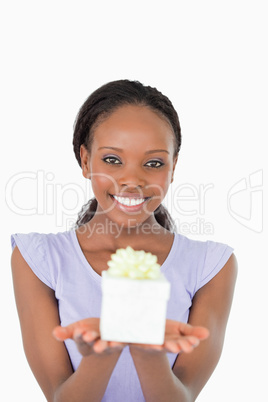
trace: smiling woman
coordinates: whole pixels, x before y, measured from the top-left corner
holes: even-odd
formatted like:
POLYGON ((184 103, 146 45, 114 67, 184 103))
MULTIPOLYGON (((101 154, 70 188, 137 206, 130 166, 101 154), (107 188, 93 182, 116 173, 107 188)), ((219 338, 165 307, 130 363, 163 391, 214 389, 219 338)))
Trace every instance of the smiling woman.
POLYGON ((90 95, 80 110, 75 124, 73 144, 75 154, 86 180, 90 180, 95 197, 82 210, 75 229, 58 234, 16 234, 12 236, 12 266, 16 299, 26 354, 30 365, 48 401, 58 402, 100 400, 104 402, 125 401, 134 402, 148 400, 193 402, 212 373, 220 357, 236 279, 236 262, 232 248, 223 243, 194 241, 174 232, 171 216, 161 204, 172 181, 181 142, 180 126, 177 113, 168 98, 157 90, 135 81, 121 80, 106 84, 90 95), (102 273, 107 270, 111 254, 130 245, 134 251, 143 250, 156 256, 161 271, 170 283, 170 297, 167 307, 164 341, 161 345, 129 343, 102 339, 100 333, 100 318, 102 273))

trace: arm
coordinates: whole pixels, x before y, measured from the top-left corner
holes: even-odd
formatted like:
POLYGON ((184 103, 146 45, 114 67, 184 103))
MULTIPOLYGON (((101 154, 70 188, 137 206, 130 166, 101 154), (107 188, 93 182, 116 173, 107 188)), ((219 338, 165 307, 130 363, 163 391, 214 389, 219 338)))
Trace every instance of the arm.
MULTIPOLYGON (((214 370, 219 360, 222 350, 225 332, 231 306, 237 273, 237 266, 235 258, 233 254, 220 272, 207 284, 198 291, 195 295, 189 317, 189 323, 194 326, 201 325, 209 329, 210 336, 190 353, 185 353, 179 354, 172 370, 169 366, 167 358, 163 353, 150 352, 138 347, 131 347, 131 352, 141 384, 146 401, 161 401, 165 402, 172 401, 191 402, 195 400, 214 370)), ((178 347, 181 351, 188 352, 192 350, 186 343, 187 337, 182 337, 178 347)), ((165 345, 171 351, 170 345, 165 345)))
POLYGON ((40 281, 32 271, 21 255, 17 247, 14 248, 11 261, 15 295, 18 312, 20 320, 24 348, 27 359, 34 374, 48 401, 67 401, 96 401, 101 400, 106 388, 114 367, 122 351, 115 349, 106 354, 96 353, 92 350, 90 354, 82 358, 81 364, 74 374, 71 363, 64 343, 57 341, 52 335, 53 329, 60 324, 57 301, 53 290, 40 281))

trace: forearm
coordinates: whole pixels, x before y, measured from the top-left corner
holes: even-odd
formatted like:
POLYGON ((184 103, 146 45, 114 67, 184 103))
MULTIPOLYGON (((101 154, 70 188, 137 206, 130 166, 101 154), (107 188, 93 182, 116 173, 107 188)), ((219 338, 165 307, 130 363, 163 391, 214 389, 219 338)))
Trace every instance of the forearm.
POLYGON ((131 349, 131 353, 141 385, 146 402, 178 402, 192 402, 187 389, 179 379, 174 374, 171 368, 167 357, 164 352, 150 352, 140 349, 135 348, 131 349))
POLYGON ((77 370, 63 383, 57 389, 54 396, 53 402, 80 402, 101 401, 114 368, 120 356, 121 351, 114 351, 109 354, 96 354, 85 357, 83 357, 77 370))

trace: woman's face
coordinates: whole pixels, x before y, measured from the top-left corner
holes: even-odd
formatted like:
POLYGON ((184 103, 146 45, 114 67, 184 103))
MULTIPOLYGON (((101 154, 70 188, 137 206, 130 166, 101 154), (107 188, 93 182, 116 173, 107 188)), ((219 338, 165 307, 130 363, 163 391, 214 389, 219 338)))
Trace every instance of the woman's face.
POLYGON ((134 227, 144 222, 150 217, 163 200, 171 183, 176 162, 174 158, 174 134, 169 123, 147 107, 141 106, 128 105, 119 108, 95 128, 90 154, 83 145, 81 151, 81 159, 84 176, 91 179, 93 191, 98 202, 98 208, 95 216, 105 216, 114 222, 125 227, 134 227))

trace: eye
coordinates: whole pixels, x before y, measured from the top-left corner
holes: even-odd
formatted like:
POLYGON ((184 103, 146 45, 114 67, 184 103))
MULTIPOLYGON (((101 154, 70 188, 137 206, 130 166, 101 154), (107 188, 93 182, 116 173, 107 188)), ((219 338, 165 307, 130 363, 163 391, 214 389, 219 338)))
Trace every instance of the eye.
POLYGON ((113 156, 108 156, 106 157, 105 157, 102 159, 105 163, 110 164, 121 164, 121 162, 117 157, 113 156))
POLYGON ((145 166, 153 168, 158 168, 164 165, 164 163, 158 160, 152 160, 148 162, 145 165, 145 166))

